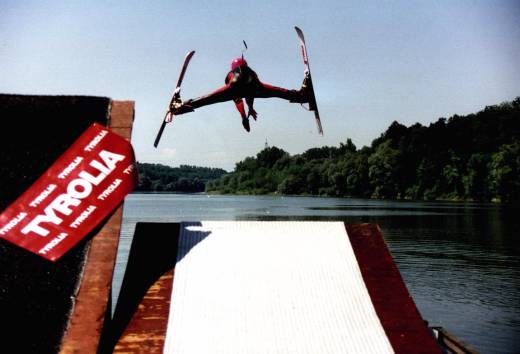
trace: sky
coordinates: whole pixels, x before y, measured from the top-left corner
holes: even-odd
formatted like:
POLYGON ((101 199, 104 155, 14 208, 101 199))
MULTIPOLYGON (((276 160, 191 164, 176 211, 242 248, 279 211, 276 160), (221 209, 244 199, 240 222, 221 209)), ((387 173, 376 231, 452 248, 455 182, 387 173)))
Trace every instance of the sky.
POLYGON ((135 101, 136 110, 132 141, 138 161, 176 166, 185 165, 216 167, 232 170, 237 162, 258 153, 266 145, 279 147, 292 154, 301 153, 310 148, 327 145, 336 146, 350 138, 358 148, 370 144, 395 120, 408 126, 418 122, 426 126, 439 118, 474 113, 488 106, 511 100, 520 95, 520 1, 448 1, 357 1, 335 0, 307 1, 45 1, 3 0, 0 5, 0 93, 50 95, 88 95, 135 101), (303 66, 294 25, 299 26, 305 33, 315 89, 325 136, 318 135, 312 113, 295 104, 276 98, 255 100, 255 109, 259 114, 258 121, 252 121, 250 134, 243 129, 239 115, 232 102, 215 104, 175 118, 166 128, 157 150, 152 145, 162 121, 186 52, 196 50, 185 77, 181 92, 182 99, 198 97, 222 86, 232 59, 242 53, 244 39, 249 47, 244 56, 263 82, 288 88, 299 88, 303 78, 303 66))

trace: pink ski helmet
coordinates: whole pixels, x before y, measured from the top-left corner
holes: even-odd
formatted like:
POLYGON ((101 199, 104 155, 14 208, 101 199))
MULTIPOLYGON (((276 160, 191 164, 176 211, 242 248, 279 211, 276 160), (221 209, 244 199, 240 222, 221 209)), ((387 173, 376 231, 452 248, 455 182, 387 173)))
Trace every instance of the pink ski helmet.
POLYGON ((247 62, 246 61, 243 57, 239 57, 234 59, 233 60, 231 64, 231 70, 234 70, 236 68, 244 65, 247 66, 247 62))

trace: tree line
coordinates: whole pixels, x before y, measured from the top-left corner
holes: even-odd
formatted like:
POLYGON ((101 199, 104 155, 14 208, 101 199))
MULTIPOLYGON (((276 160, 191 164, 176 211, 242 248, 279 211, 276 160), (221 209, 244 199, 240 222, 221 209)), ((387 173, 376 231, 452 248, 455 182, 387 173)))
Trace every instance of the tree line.
POLYGON ((248 157, 236 164, 234 171, 215 180, 209 180, 205 189, 209 192, 243 194, 266 194, 342 196, 401 199, 436 200, 459 200, 520 202, 520 96, 513 101, 487 107, 480 112, 463 116, 455 115, 447 119, 443 117, 426 127, 418 123, 408 127, 394 121, 386 131, 369 146, 358 149, 350 139, 336 147, 327 146, 310 149, 300 154, 292 155, 275 146, 265 148, 254 157, 248 157))
POLYGON ((182 165, 178 167, 172 167, 159 164, 141 163, 137 163, 139 174, 139 184, 135 191, 171 192, 204 192, 207 182, 218 178, 227 173, 225 170, 217 168, 199 167, 186 165, 182 165))

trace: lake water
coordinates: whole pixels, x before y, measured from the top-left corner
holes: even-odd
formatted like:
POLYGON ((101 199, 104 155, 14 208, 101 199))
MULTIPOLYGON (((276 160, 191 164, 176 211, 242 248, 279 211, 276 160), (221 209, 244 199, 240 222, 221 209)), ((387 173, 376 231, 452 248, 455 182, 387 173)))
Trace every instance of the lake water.
POLYGON ((411 294, 422 315, 430 324, 443 327, 482 353, 520 353, 520 214, 518 209, 490 204, 427 202, 404 202, 341 198, 291 197, 263 196, 231 196, 171 194, 132 194, 126 197, 121 237, 114 279, 114 299, 119 291, 134 229, 136 222, 172 222, 206 220, 322 220, 376 223, 380 225, 389 248, 411 294))

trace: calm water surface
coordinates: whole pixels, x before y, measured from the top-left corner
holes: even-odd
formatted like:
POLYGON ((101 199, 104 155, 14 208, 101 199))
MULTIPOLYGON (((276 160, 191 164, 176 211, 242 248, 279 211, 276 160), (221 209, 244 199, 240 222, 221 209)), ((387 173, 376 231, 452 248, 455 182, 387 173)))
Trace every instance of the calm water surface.
POLYGON ((520 353, 520 243, 518 239, 520 232, 520 210, 489 204, 405 202, 334 198, 257 196, 219 196, 172 194, 130 194, 125 201, 124 218, 114 280, 114 298, 119 290, 134 229, 136 222, 172 222, 206 220, 321 220, 378 223, 402 275, 423 317, 432 325, 442 326, 482 353, 520 353))

